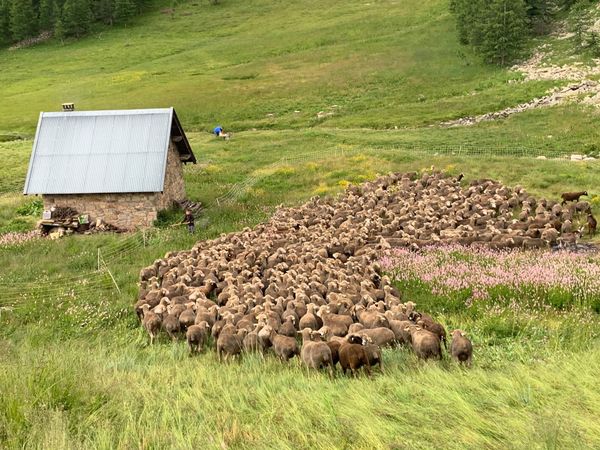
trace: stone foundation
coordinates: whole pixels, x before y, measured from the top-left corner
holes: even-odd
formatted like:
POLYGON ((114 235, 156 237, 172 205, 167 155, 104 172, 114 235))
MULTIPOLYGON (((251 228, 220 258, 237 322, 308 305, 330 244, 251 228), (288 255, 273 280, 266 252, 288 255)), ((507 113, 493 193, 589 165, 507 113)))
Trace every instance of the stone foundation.
POLYGON ((186 198, 183 176, 183 166, 175 146, 171 143, 169 147, 163 193, 126 193, 104 194, 62 194, 58 195, 46 194, 42 196, 45 209, 49 209, 53 206, 70 207, 75 209, 81 214, 89 214, 90 220, 94 221, 99 218, 108 223, 122 229, 131 230, 152 226, 157 217, 158 212, 172 206, 176 202, 186 198))

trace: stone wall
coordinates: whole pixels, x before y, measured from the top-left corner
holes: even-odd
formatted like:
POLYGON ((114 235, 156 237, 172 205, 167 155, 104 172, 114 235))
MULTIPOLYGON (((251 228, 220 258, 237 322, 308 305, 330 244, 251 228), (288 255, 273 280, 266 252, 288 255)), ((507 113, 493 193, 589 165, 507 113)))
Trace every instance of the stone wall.
POLYGON ((53 206, 68 206, 75 209, 81 214, 89 214, 92 222, 99 218, 110 224, 123 229, 132 230, 138 228, 151 226, 157 217, 157 209, 158 197, 162 194, 150 193, 126 193, 124 194, 84 194, 62 195, 43 195, 44 209, 49 209, 53 206))
POLYGON ((167 164, 162 195, 158 193, 157 204, 158 211, 159 210, 167 209, 172 206, 174 202, 184 200, 186 197, 185 186, 183 176, 183 164, 180 159, 178 151, 176 150, 175 145, 171 142, 169 146, 169 149, 167 157, 167 164))
POLYGON ((109 194, 95 194, 43 195, 44 209, 49 209, 53 206, 68 206, 74 208, 81 214, 89 214, 92 222, 99 218, 112 225, 127 230, 152 226, 157 217, 158 211, 171 207, 175 201, 184 200, 186 196, 183 175, 183 164, 175 147, 171 142, 169 147, 163 193, 131 193, 109 194))

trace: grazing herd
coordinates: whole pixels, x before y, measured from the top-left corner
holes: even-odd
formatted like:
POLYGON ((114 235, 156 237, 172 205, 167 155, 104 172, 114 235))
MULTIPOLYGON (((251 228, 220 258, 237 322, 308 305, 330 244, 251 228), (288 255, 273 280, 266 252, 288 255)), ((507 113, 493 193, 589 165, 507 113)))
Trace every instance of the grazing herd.
POLYGON ((585 192, 563 194, 563 204, 530 196, 522 187, 509 188, 489 179, 476 180, 463 187, 460 180, 439 172, 417 173, 391 174, 361 185, 353 185, 335 198, 314 198, 300 207, 280 208, 268 222, 208 241, 200 241, 190 250, 170 253, 140 271, 140 288, 135 310, 152 343, 162 331, 174 340, 185 337, 192 355, 213 344, 220 361, 248 352, 272 352, 284 362, 298 356, 307 368, 334 371, 338 364, 344 373, 383 366, 381 348, 406 346, 422 359, 441 359, 446 348, 457 362, 471 365, 473 346, 462 330, 452 331, 450 344, 444 327, 401 296, 377 262, 391 246, 405 246, 418 251, 422 246, 453 242, 465 244, 480 243, 496 248, 516 247, 531 248, 574 242, 579 235, 574 224, 580 213, 591 215, 589 203, 578 200, 585 192))

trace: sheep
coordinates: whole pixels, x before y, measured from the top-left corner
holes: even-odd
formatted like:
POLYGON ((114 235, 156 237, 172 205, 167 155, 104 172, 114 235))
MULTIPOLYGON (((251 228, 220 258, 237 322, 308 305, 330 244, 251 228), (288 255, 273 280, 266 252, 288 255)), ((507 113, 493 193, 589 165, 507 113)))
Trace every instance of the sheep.
POLYGON ((163 319, 162 325, 164 329, 173 341, 177 340, 177 336, 180 331, 180 325, 179 320, 176 314, 170 313, 163 319))
MULTIPOLYGON (((371 375, 371 369, 369 357, 365 348, 362 344, 362 339, 358 338, 358 342, 352 339, 341 344, 339 351, 339 359, 344 375, 349 368, 353 376, 357 377, 357 370, 364 366, 369 378, 371 375)), ((356 337, 358 336, 352 335, 356 337)))
POLYGON ((404 330, 408 327, 414 323, 408 320, 390 320, 390 328, 394 333, 396 338, 396 342, 401 345, 405 345, 407 346, 411 345, 411 337, 410 332, 404 330))
POLYGON ((180 326, 182 331, 186 331, 189 327, 195 324, 196 315, 193 307, 195 304, 194 302, 190 302, 186 304, 187 308, 179 314, 179 320, 180 326))
POLYGON ((596 233, 597 221, 594 216, 590 213, 589 213, 587 217, 587 223, 589 234, 590 236, 595 234, 596 233))
POLYGON ((429 331, 433 333, 437 336, 441 343, 443 343, 445 349, 447 349, 447 343, 446 332, 445 328, 441 324, 434 321, 420 319, 417 323, 422 329, 429 331))
POLYGON ((155 338, 160 330, 162 322, 159 316, 153 312, 149 310, 150 306, 146 303, 142 308, 142 321, 143 325, 150 337, 150 344, 152 345, 155 338))
POLYGON ((291 337, 279 335, 269 324, 262 329, 269 335, 269 339, 276 355, 283 361, 288 361, 295 356, 299 355, 300 353, 296 339, 291 337))
POLYGON ((457 362, 471 366, 472 362, 472 344, 463 331, 457 329, 452 332, 451 355, 457 362))
POLYGON ((326 326, 331 329, 331 333, 336 336, 340 336, 341 337, 346 335, 349 327, 353 322, 352 318, 349 316, 331 313, 329 312, 330 308, 329 306, 326 306, 324 310, 322 308, 317 314, 323 321, 324 326, 326 326))
POLYGON ((405 331, 410 331, 412 347, 415 353, 419 358, 423 359, 436 358, 442 360, 442 354, 439 337, 431 332, 423 329, 415 325, 411 325, 405 328, 405 331))
POLYGON ((190 325, 187 329, 186 334, 186 338, 190 351, 190 357, 194 352, 198 353, 201 351, 208 337, 208 330, 211 328, 207 321, 203 321, 198 324, 194 325, 190 325))
POLYGON ((246 352, 258 352, 262 353, 264 349, 263 342, 259 336, 258 331, 255 329, 247 334, 244 338, 243 343, 243 347, 246 352))
POLYGON ((378 327, 379 328, 364 329, 357 333, 361 337, 367 336, 370 340, 372 342, 380 347, 393 346, 396 344, 396 336, 394 332, 388 328, 378 327))
POLYGON ((380 347, 375 344, 371 342, 370 338, 366 337, 366 340, 364 337, 362 344, 364 347, 368 357, 370 366, 373 367, 378 364, 381 372, 383 372, 383 360, 381 351, 380 347))
POLYGON ((290 337, 295 337, 297 332, 297 331, 295 327, 295 317, 292 315, 288 315, 286 318, 285 322, 279 327, 278 332, 279 334, 290 337))
POLYGON ((314 313, 314 308, 315 308, 314 304, 310 303, 307 307, 307 312, 301 317, 299 321, 299 325, 300 329, 309 328, 313 330, 316 330, 320 328, 318 324, 317 318, 314 313))
POLYGON ((359 323, 354 323, 348 327, 348 334, 355 334, 365 329, 365 327, 363 324, 359 323))
POLYGON ((311 339, 311 328, 306 328, 297 333, 302 337, 301 359, 308 368, 319 369, 327 366, 331 376, 333 376, 333 366, 334 368, 332 353, 330 348, 325 342, 313 341, 311 339))
POLYGON ((216 345, 217 356, 220 363, 224 359, 226 360, 228 356, 234 357, 240 354, 242 350, 243 340, 248 330, 239 330, 236 332, 234 325, 226 325, 219 335, 216 345))
POLYGON ((582 196, 586 196, 588 195, 587 191, 580 191, 576 192, 568 192, 561 194, 561 196, 562 200, 561 205, 565 205, 567 201, 571 201, 578 202, 580 197, 582 196))

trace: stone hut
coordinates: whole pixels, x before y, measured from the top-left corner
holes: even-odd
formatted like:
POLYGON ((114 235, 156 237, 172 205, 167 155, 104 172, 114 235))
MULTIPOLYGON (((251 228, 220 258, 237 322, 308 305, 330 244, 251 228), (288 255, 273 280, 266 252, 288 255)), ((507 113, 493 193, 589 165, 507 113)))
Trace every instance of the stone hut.
POLYGON ((197 162, 174 108, 156 109, 103 111, 70 111, 41 113, 34 143, 24 190, 25 195, 42 195, 45 211, 54 207, 72 207, 81 214, 88 214, 91 221, 100 219, 109 224, 127 230, 151 226, 159 211, 168 208, 178 201, 184 200, 186 196, 183 178, 183 164, 197 162))

